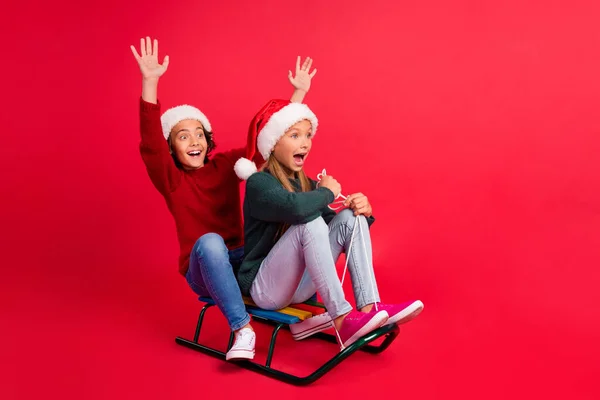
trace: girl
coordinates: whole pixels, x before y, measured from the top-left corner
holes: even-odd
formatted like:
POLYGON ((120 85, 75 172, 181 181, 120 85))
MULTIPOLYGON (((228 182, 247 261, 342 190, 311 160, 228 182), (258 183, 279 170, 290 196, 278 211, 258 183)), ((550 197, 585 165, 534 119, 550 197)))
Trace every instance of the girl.
MULTIPOLYGON (((246 311, 234 274, 237 270, 243 256, 243 236, 240 205, 239 180, 233 172, 234 162, 245 153, 242 148, 212 155, 215 145, 210 123, 206 116, 195 107, 184 105, 169 109, 161 116, 157 94, 158 80, 168 69, 169 59, 166 55, 162 64, 158 63, 158 41, 148 38, 141 40, 139 54, 133 45, 131 49, 142 74, 142 94, 140 102, 141 155, 153 184, 164 197, 168 207, 175 220, 180 247, 179 270, 195 293, 201 296, 210 296, 226 318, 231 329, 236 332, 234 345, 226 355, 227 360, 237 358, 252 359, 254 355, 255 334, 250 324, 250 317, 246 311)), ((308 57, 301 68, 298 56, 295 78, 290 71, 288 77, 295 89, 291 102, 301 102, 309 89, 316 70, 309 74, 312 60, 308 57)))
POLYGON ((238 272, 238 281, 243 294, 249 295, 260 308, 279 309, 291 304, 306 301, 317 291, 321 296, 329 314, 315 319, 328 319, 329 324, 304 322, 309 331, 295 338, 301 338, 329 327, 332 321, 342 349, 353 343, 361 337, 385 324, 406 322, 421 312, 423 305, 419 300, 400 304, 381 304, 372 267, 372 257, 369 227, 374 221, 371 206, 366 196, 360 193, 350 195, 343 204, 349 208, 337 214, 327 207, 341 194, 341 185, 332 176, 323 176, 318 185, 307 177, 302 168, 309 154, 318 123, 317 118, 307 106, 282 100, 271 100, 256 115, 250 126, 246 157, 236 162, 235 171, 241 179, 248 179, 243 209, 245 222, 245 257, 238 272), (353 240, 348 259, 357 311, 353 311, 344 294, 335 269, 335 262, 342 252, 347 252, 353 240), (255 164, 250 161, 257 150, 267 162, 262 171, 257 173, 255 164), (356 223, 360 234, 351 235, 356 223))

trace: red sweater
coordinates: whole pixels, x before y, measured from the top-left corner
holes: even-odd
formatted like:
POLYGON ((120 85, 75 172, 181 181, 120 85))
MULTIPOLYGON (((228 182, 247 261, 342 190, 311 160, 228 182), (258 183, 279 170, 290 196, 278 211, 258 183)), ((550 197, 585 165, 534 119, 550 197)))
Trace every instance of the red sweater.
POLYGON ((191 250, 199 237, 207 233, 213 232, 222 236, 228 248, 232 249, 243 246, 243 228, 240 199, 240 180, 234 172, 234 164, 240 157, 244 157, 244 148, 210 155, 210 159, 203 167, 193 171, 187 171, 177 168, 169 151, 169 147, 163 135, 160 118, 160 104, 151 104, 140 99, 140 125, 141 135, 140 152, 150 178, 154 185, 163 196, 169 209, 175 220, 180 249, 179 264, 179 272, 184 276, 188 269, 191 250))

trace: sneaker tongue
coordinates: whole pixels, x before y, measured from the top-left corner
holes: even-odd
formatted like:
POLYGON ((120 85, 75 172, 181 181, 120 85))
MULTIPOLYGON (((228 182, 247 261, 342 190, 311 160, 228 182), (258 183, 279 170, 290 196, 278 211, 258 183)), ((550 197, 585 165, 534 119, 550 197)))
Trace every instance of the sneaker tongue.
POLYGON ((245 328, 241 329, 238 333, 238 335, 244 335, 251 334, 253 331, 249 328, 245 328))

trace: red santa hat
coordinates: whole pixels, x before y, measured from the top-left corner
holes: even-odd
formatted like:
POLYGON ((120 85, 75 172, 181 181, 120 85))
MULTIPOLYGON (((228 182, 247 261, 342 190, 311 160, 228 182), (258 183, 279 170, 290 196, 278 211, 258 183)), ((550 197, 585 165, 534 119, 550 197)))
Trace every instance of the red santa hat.
POLYGON ((207 117, 197 108, 189 105, 181 105, 169 109, 162 114, 161 121, 163 131, 163 135, 167 141, 171 131, 175 125, 184 120, 189 119, 199 121, 202 125, 204 130, 208 132, 212 132, 211 126, 207 117))
POLYGON ((316 133, 318 122, 317 118, 307 105, 300 103, 293 103, 288 100, 270 100, 256 115, 250 124, 247 141, 246 154, 246 158, 240 158, 235 164, 234 169, 238 177, 246 181, 253 173, 257 172, 257 165, 251 160, 256 159, 257 151, 266 162, 278 141, 294 124, 303 120, 307 120, 311 123, 313 137, 316 133))

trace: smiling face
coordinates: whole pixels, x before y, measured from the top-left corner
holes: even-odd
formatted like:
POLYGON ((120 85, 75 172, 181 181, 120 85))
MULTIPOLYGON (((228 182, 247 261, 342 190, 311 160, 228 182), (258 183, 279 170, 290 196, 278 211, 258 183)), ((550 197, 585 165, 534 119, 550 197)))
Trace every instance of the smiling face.
POLYGON ((195 120, 187 119, 181 121, 175 125, 171 131, 170 140, 171 150, 181 165, 184 170, 194 170, 203 167, 208 148, 208 144, 202 124, 195 120))
POLYGON ((307 120, 303 120, 290 127, 277 143, 274 148, 273 153, 278 162, 282 165, 289 176, 293 177, 295 172, 301 171, 311 149, 312 143, 312 124, 307 120))

